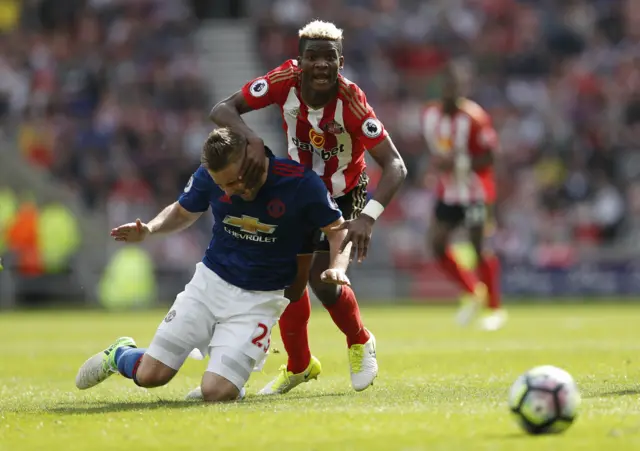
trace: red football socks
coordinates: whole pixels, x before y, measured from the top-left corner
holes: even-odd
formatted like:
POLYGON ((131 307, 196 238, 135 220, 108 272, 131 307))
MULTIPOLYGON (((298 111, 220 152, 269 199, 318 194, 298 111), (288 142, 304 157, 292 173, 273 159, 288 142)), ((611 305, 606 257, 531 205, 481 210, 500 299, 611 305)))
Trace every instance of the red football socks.
POLYGON ((471 272, 464 269, 459 265, 449 249, 448 248, 444 256, 439 261, 440 266, 446 274, 450 276, 456 282, 467 292, 473 294, 475 290, 478 280, 474 273, 471 272))
POLYGON ((488 307, 493 310, 501 308, 500 287, 500 262, 497 256, 493 255, 485 256, 480 260, 478 266, 478 273, 481 281, 487 286, 488 292, 488 307))
MULTIPOLYGON (((284 347, 288 355, 287 369, 295 374, 303 372, 309 365, 311 357, 308 339, 308 332, 307 328, 310 317, 311 307, 308 289, 298 301, 292 302, 286 308, 279 321, 280 332, 284 347)), ((347 286, 342 286, 339 298, 335 304, 326 308, 338 328, 345 334, 349 348, 354 344, 364 344, 369 340, 370 336, 368 332, 364 327, 355 295, 352 289, 347 286)))
POLYGON ((297 301, 290 303, 283 313, 279 321, 280 332, 283 343, 288 356, 287 370, 295 374, 303 372, 308 366, 310 362, 311 356, 308 339, 308 332, 307 328, 311 312, 311 306, 309 294, 306 288, 301 298, 297 301))
POLYGON ((360 314, 359 307, 353 290, 348 286, 342 286, 340 295, 336 303, 326 308, 336 325, 346 336, 348 348, 355 344, 364 344, 369 340, 370 336, 368 332, 364 327, 360 314))

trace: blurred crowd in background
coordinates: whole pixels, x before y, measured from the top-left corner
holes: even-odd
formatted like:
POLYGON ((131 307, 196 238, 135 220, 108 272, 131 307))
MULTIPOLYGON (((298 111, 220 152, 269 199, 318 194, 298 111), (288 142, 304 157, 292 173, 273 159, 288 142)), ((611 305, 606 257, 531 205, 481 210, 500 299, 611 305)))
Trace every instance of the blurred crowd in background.
MULTIPOLYGON (((426 101, 438 98, 442 66, 451 62, 464 70, 464 92, 490 112, 501 140, 497 174, 499 183, 498 227, 494 245, 507 261, 554 265, 567 264, 602 246, 640 249, 640 2, 629 0, 262 0, 250 2, 247 11, 256 26, 255 44, 265 72, 297 54, 297 29, 313 17, 335 22, 345 30, 345 76, 359 84, 392 136, 409 169, 409 179, 397 198, 384 214, 375 236, 400 264, 411 264, 425 259, 424 233, 431 217, 433 177, 421 133, 420 110, 426 101)), ((65 185, 80 193, 87 210, 107 210, 110 224, 153 215, 158 209, 174 200, 198 162, 202 142, 211 128, 206 115, 215 101, 206 90, 194 40, 199 24, 188 1, 176 0, 3 0, 0 4, 0 124, 12 124, 24 159, 46 169, 65 185)), ((182 255, 191 262, 202 246, 202 238, 188 237, 165 243, 164 257, 182 255)), ((379 171, 372 163, 369 170, 375 183, 379 171)), ((274 127, 278 127, 279 114, 273 111, 274 127)), ((379 252, 381 265, 390 254, 379 252)))
MULTIPOLYGON (((17 128, 19 146, 24 157, 35 165, 47 168, 58 180, 80 193, 86 208, 107 210, 109 225, 127 222, 136 217, 151 218, 161 207, 174 201, 198 163, 202 144, 211 127, 206 116, 213 102, 203 84, 194 42, 194 33, 198 25, 187 2, 179 0, 28 0, 13 3, 15 10, 3 0, 0 10, 5 32, 0 35, 0 118, 20 118, 17 128)), ((170 252, 163 243, 154 243, 158 257, 175 255, 191 262, 201 250, 199 234, 188 234, 170 241, 185 246, 185 252, 170 252)), ((207 230, 206 224, 201 224, 200 231, 207 230)))
POLYGON ((81 191, 88 208, 103 208, 108 202, 123 199, 147 204, 157 202, 161 204, 173 199, 192 170, 193 159, 198 157, 208 126, 204 121, 211 102, 201 82, 202 78, 192 40, 192 32, 197 26, 184 2, 169 0, 137 1, 107 0, 25 2, 18 28, 3 36, 0 42, 0 90, 4 93, 0 106, 0 114, 14 113, 22 116, 19 135, 23 155, 35 164, 47 167, 63 181, 81 191))

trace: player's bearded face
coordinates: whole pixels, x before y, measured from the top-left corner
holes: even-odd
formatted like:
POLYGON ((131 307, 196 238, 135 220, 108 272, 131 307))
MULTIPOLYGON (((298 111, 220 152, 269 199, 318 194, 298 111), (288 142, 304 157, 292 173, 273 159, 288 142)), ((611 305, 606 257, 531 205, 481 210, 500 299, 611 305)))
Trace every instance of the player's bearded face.
POLYGON ((328 91, 334 88, 337 81, 338 73, 339 69, 343 66, 344 59, 340 54, 340 45, 337 41, 319 40, 309 40, 306 44, 303 52, 299 59, 299 63, 302 73, 302 82, 310 87, 315 91, 328 91))

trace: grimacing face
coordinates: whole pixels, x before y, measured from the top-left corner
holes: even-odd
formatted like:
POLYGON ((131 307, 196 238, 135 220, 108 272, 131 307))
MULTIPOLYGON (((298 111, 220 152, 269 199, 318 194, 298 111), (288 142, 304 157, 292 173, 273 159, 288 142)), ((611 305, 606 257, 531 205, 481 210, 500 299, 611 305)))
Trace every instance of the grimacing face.
POLYGON ((323 92, 331 90, 337 82, 339 69, 343 67, 344 62, 344 58, 340 53, 340 48, 341 44, 337 41, 316 39, 306 41, 303 52, 298 58, 299 65, 301 69, 304 83, 308 84, 315 91, 323 92))
POLYGON ((250 201, 256 198, 259 187, 257 187, 252 190, 247 189, 244 184, 240 179, 240 171, 243 160, 242 159, 238 159, 230 163, 223 169, 217 171, 207 170, 216 184, 229 196, 238 196, 246 201, 250 201))

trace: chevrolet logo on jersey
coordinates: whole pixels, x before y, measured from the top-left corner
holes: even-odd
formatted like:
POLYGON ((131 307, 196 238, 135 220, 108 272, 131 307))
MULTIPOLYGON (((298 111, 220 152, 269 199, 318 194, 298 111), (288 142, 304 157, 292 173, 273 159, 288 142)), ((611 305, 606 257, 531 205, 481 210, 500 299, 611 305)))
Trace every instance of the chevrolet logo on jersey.
POLYGON ((275 242, 277 238, 275 237, 266 237, 258 234, 258 232, 263 234, 270 235, 274 233, 278 225, 273 225, 261 223, 257 218, 244 215, 241 218, 233 216, 226 216, 223 223, 229 226, 239 229, 239 232, 231 228, 225 227, 225 231, 236 238, 250 241, 270 243, 275 242))
POLYGON ((256 218, 243 215, 242 218, 231 216, 226 216, 223 222, 228 225, 239 228, 241 231, 253 234, 257 234, 257 232, 261 232, 267 234, 273 234, 277 226, 275 225, 263 224, 256 218))

